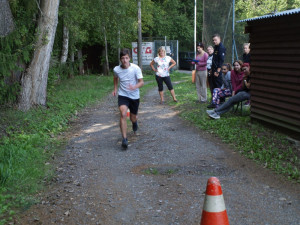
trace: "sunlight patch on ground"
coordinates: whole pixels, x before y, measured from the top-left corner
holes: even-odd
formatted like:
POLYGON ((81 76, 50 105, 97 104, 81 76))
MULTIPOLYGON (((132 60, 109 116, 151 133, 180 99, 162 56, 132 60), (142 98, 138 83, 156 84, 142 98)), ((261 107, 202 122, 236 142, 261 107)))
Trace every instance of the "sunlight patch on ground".
POLYGON ((170 112, 172 113, 160 114, 162 115, 158 114, 156 116, 163 119, 170 119, 170 117, 174 117, 176 114, 176 112, 170 112))
POLYGON ((87 134, 96 132, 105 130, 110 128, 114 126, 114 124, 110 125, 97 124, 93 124, 95 125, 91 125, 93 126, 89 128, 85 130, 83 130, 85 131, 83 132, 87 134))

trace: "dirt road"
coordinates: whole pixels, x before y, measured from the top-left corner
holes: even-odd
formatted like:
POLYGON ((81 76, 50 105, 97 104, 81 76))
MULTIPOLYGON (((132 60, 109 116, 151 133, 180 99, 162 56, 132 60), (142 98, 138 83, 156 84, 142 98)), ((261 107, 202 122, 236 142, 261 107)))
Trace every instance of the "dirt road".
POLYGON ((221 183, 229 219, 231 225, 238 224, 295 225, 300 223, 300 185, 292 183, 236 153, 226 145, 219 142, 217 138, 200 131, 178 117, 174 111, 168 106, 159 104, 157 90, 152 90, 144 98, 140 106, 139 123, 140 130, 136 136, 130 131, 129 140, 129 147, 127 151, 121 151, 121 139, 118 124, 119 117, 115 98, 109 97, 96 108, 86 110, 75 122, 69 134, 70 139, 66 149, 58 159, 56 182, 53 182, 46 193, 41 194, 41 203, 34 206, 19 218, 18 224, 102 224, 106 225, 123 224, 151 224, 159 225, 182 224, 187 225, 200 224, 207 179, 212 176, 218 177, 221 183))

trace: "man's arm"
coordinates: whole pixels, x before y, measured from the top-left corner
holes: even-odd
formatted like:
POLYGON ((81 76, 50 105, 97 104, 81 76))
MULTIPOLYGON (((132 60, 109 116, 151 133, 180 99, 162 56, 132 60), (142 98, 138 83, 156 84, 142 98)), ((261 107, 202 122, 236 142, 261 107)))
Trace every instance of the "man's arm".
POLYGON ((114 84, 114 89, 112 93, 114 97, 115 96, 117 95, 118 81, 118 77, 114 76, 113 80, 114 84))
POLYGON ((134 86, 130 85, 129 84, 129 89, 132 90, 134 90, 143 86, 144 84, 144 82, 142 78, 140 79, 138 79, 138 83, 135 85, 134 86))

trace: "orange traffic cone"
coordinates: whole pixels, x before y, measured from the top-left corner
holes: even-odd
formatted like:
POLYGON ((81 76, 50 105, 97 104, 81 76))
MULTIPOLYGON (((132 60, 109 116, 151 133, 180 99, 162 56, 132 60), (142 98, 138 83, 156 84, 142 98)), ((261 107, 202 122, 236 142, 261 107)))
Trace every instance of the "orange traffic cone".
POLYGON ((226 210, 222 191, 220 182, 217 177, 212 177, 208 179, 205 198, 204 203, 202 214, 201 223, 200 225, 229 225, 229 222, 226 210))
POLYGON ((131 117, 130 116, 130 112, 128 108, 127 113, 127 118, 131 117))

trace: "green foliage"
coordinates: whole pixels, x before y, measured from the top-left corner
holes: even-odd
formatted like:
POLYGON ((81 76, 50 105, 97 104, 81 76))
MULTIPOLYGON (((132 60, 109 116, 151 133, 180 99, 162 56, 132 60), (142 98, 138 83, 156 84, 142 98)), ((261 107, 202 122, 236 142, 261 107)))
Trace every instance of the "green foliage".
MULTIPOLYGON (((150 33, 146 33, 146 36, 162 37, 166 36, 170 40, 179 40, 180 47, 181 51, 193 51, 194 31, 194 1, 170 0, 164 1, 154 1, 156 5, 155 7, 153 19, 153 26, 150 33)), ((202 28, 202 1, 197 1, 197 36, 199 42, 201 38, 202 28)))
POLYGON ((15 30, 7 36, 0 38, 0 104, 11 103, 16 101, 16 98, 19 92, 19 79, 15 76, 14 72, 19 71, 23 71, 22 64, 26 64, 30 61, 33 48, 33 44, 35 39, 35 24, 34 20, 36 16, 37 10, 36 4, 34 0, 24 1, 26 0, 12 0, 14 1, 9 1, 14 19, 15 26, 15 30))
MULTIPOLYGON (((300 165, 300 161, 297 155, 297 148, 288 142, 286 136, 279 133, 273 130, 270 130, 261 125, 257 124, 251 123, 249 113, 245 116, 241 116, 240 113, 236 115, 229 112, 221 116, 221 119, 217 120, 210 119, 207 115, 206 110, 207 109, 205 104, 196 104, 197 96, 194 84, 191 83, 191 77, 187 81, 176 85, 175 90, 179 102, 175 104, 172 102, 176 109, 180 111, 180 116, 202 129, 221 138, 224 142, 230 144, 237 151, 251 159, 252 159, 261 163, 266 167, 274 170, 278 173, 284 174, 290 179, 300 182, 300 175, 299 171, 300 165)), ((182 74, 174 73, 177 76, 182 76, 182 74)))
POLYGON ((288 0, 288 4, 291 9, 298 8, 300 8, 300 0, 288 0))
POLYGON ((48 96, 48 108, 36 108, 25 113, 12 109, 8 109, 0 111, 0 200, 0 221, 8 218, 13 208, 25 208, 34 201, 29 197, 42 187, 46 181, 50 179, 53 173, 52 156, 62 143, 56 137, 68 127, 68 122, 82 108, 94 103, 106 95, 112 88, 112 77, 96 76, 78 76, 73 79, 63 80, 60 84, 55 86, 48 96))
POLYGON ((260 16, 273 12, 277 11, 278 12, 286 10, 288 7, 288 1, 286 0, 275 0, 277 1, 271 0, 262 0, 256 1, 250 0, 246 0, 244 1, 237 1, 236 8, 237 12, 240 12, 239 17, 242 18, 250 18, 258 16, 260 16))

